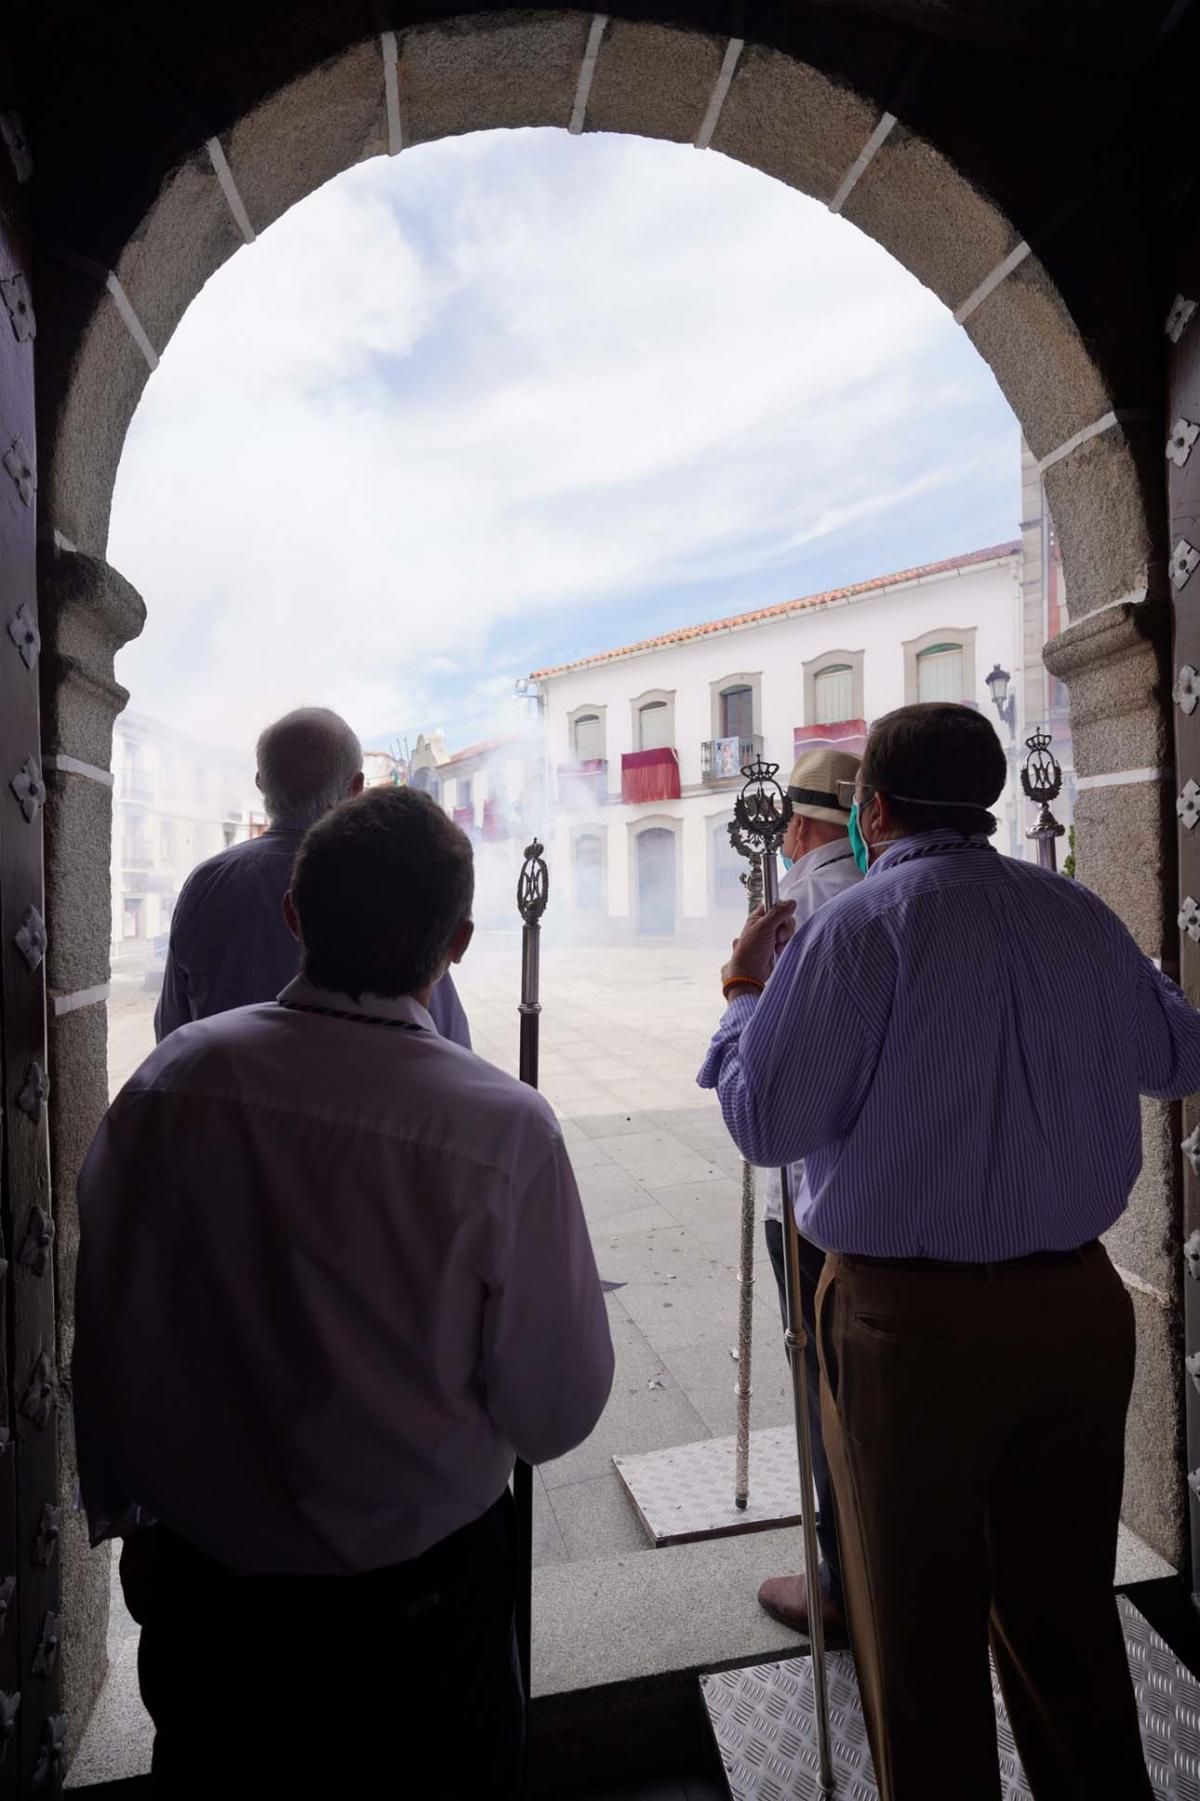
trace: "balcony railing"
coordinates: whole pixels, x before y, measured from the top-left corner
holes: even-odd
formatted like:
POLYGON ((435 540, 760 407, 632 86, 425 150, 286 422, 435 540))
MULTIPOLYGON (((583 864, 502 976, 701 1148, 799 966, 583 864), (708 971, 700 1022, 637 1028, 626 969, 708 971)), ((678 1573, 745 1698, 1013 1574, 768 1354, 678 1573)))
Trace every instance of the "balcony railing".
POLYGON ((742 768, 761 754, 763 746, 762 736, 756 734, 748 738, 729 737, 703 741, 701 745, 701 774, 703 782, 708 785, 718 785, 728 782, 740 781, 742 768))
POLYGON ((607 797, 607 759, 582 759, 570 763, 560 764, 557 770, 559 802, 568 809, 590 809, 603 804, 607 797))
POLYGON ((621 763, 622 774, 621 797, 626 804, 640 804, 680 798, 681 792, 678 753, 673 747, 622 754, 621 763))
POLYGON ((122 855, 122 867, 128 870, 147 870, 153 868, 155 861, 152 846, 146 843, 134 842, 126 846, 122 855))
POLYGON ((153 785, 148 777, 138 773, 124 772, 121 781, 121 797, 129 799, 149 800, 153 798, 153 785))

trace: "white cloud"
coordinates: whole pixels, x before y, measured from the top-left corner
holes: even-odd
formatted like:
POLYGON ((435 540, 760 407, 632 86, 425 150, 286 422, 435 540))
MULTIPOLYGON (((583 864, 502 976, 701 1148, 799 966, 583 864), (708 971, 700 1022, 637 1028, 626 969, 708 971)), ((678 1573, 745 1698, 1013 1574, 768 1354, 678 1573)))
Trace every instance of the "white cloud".
POLYGON ((424 712, 450 679, 477 698, 488 680, 487 638, 502 622, 563 609, 704 574, 773 566, 801 545, 883 516, 945 480, 976 448, 944 428, 995 391, 938 302, 853 227, 776 183, 719 157, 649 142, 522 132, 451 141, 359 168, 319 192, 214 275, 185 317, 139 407, 118 479, 109 555, 147 598, 150 624, 120 666, 137 704, 207 738, 246 744, 271 713, 316 698, 349 714, 368 737, 424 712), (930 446, 914 475, 913 438, 930 446))

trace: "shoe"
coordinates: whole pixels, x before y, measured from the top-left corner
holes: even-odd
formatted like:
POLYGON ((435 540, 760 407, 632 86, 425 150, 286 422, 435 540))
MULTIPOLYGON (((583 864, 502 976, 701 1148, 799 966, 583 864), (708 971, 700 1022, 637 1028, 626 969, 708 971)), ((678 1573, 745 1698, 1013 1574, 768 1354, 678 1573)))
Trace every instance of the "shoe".
MULTIPOLYGON (((758 1592, 759 1603, 770 1616, 785 1627, 806 1638, 810 1636, 809 1612, 806 1579, 802 1574, 768 1579, 761 1586, 758 1592)), ((826 1646, 845 1646, 848 1642, 847 1624, 843 1614, 827 1597, 822 1595, 822 1613, 826 1646)))

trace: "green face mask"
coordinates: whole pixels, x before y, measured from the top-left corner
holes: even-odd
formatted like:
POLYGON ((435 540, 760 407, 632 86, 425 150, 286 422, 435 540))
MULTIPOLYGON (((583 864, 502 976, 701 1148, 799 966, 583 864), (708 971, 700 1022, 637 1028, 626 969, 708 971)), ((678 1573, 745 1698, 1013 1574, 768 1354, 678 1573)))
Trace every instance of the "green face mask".
POLYGON ((856 799, 851 806, 848 825, 848 832, 854 859, 862 874, 866 875, 869 865, 869 849, 862 835, 859 823, 859 805, 856 799))

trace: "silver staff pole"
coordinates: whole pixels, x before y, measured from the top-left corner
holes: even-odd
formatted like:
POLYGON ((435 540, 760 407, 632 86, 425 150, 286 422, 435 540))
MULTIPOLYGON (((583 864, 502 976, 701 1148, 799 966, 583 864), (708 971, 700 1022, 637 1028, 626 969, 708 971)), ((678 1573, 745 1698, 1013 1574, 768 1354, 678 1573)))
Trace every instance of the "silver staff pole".
MULTIPOLYGON (((755 1238, 755 1178, 753 1165, 743 1159, 738 1268, 737 1374, 735 1382, 736 1417, 735 1432, 735 1509, 745 1510, 749 1502, 750 1411, 752 1392, 752 1350, 755 1238)), ((747 890, 748 914, 752 915, 762 900, 762 863, 736 818, 728 829, 733 849, 749 860, 749 868, 742 878, 747 890)))
MULTIPOLYGON (((814 1514, 814 1483, 807 1387, 807 1334, 802 1310, 799 1238, 794 1213, 790 1168, 780 1169, 785 1256, 786 1344, 791 1374, 799 1469, 802 1527, 821 1791, 831 1794, 836 1786, 831 1754, 819 1557, 814 1514)), ((735 821, 759 856, 762 870, 764 905, 769 909, 778 899, 776 855, 783 840, 791 809, 786 794, 775 779, 779 765, 764 762, 761 756, 741 771, 746 779, 735 806, 735 821)))
MULTIPOLYGON (((548 872, 541 843, 535 838, 526 849, 517 889, 517 907, 523 922, 520 1015, 519 1080, 537 1089, 540 1015, 540 924, 548 899, 548 872)), ((532 1574, 532 1468, 519 1458, 513 1473, 518 1535, 518 1580, 516 1606, 517 1650, 526 1701, 530 1698, 532 1574)))

